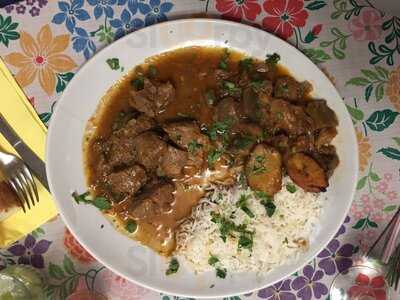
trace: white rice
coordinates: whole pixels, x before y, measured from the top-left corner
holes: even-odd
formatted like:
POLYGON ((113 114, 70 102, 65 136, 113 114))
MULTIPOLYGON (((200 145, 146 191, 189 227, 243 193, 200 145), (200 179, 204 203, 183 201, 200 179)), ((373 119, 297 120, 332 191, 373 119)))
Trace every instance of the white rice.
POLYGON ((299 188, 293 193, 288 192, 285 185, 292 182, 286 178, 280 192, 275 195, 274 200, 276 211, 272 217, 268 217, 265 208, 249 189, 242 189, 237 186, 229 189, 225 189, 221 187, 216 187, 205 197, 201 200, 199 205, 193 210, 191 217, 182 225, 177 237, 178 246, 175 255, 183 258, 191 265, 195 272, 202 272, 211 270, 217 267, 226 268, 228 272, 238 272, 253 271, 259 273, 267 272, 276 267, 298 258, 299 254, 307 250, 311 235, 318 223, 324 195, 308 193, 299 188), (252 250, 244 249, 238 249, 238 237, 228 237, 225 243, 221 238, 219 225, 211 221, 211 212, 216 212, 237 224, 247 224, 247 229, 255 231, 252 250), (247 201, 248 206, 255 216, 251 218, 239 208, 235 206, 241 194, 251 195, 247 201), (211 255, 216 256, 219 260, 216 266, 210 266, 208 262, 211 255), (230 218, 234 214, 234 218, 230 218))

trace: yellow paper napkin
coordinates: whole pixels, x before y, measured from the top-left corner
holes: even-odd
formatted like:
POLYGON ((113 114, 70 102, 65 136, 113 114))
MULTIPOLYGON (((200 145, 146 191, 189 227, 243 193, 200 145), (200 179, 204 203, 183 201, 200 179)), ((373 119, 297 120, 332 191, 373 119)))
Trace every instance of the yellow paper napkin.
MULTIPOLYGON (((45 152, 46 128, 41 121, 33 108, 5 65, 0 58, 0 112, 21 138, 43 161, 45 157, 45 152)), ((6 219, 0 222, 0 248, 4 247, 21 238, 52 218, 57 215, 57 211, 51 196, 49 192, 36 180, 40 201, 30 210, 25 213, 20 209, 15 213, 6 219)), ((8 152, 17 153, 0 133, 0 148, 8 152)))

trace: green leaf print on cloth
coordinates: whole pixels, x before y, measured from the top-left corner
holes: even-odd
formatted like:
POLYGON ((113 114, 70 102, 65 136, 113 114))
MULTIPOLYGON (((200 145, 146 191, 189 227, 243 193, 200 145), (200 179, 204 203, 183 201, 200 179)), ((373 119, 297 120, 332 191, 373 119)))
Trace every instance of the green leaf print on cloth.
POLYGON ((5 19, 1 14, 0 17, 0 43, 4 44, 7 48, 9 45, 9 41, 11 40, 15 40, 19 39, 20 35, 16 30, 19 24, 15 22, 16 23, 12 22, 12 18, 8 15, 5 19))
POLYGON ((400 137, 395 137, 393 139, 397 145, 397 148, 391 147, 384 147, 377 151, 379 153, 381 153, 386 156, 392 159, 399 160, 400 160, 400 137))
POLYGON ((368 102, 374 91, 374 96, 377 102, 384 98, 385 86, 388 82, 389 78, 389 73, 386 69, 379 66, 375 66, 375 69, 361 69, 362 75, 357 77, 352 78, 346 82, 346 85, 350 85, 359 86, 365 87, 365 100, 368 102))
POLYGON ((347 39, 352 35, 350 34, 346 34, 341 32, 338 28, 334 27, 330 29, 330 31, 335 38, 331 40, 321 42, 320 45, 323 49, 324 48, 332 47, 332 52, 334 56, 338 59, 344 59, 346 55, 344 51, 347 47, 347 39))
POLYGON ((375 64, 385 59, 386 63, 389 65, 394 65, 394 56, 400 54, 400 18, 395 16, 394 16, 382 23, 382 30, 386 32, 387 34, 385 38, 385 43, 377 45, 373 42, 369 42, 368 47, 373 56, 370 60, 370 64, 375 64))
POLYGON ((337 19, 341 16, 343 15, 345 20, 349 20, 354 14, 355 17, 359 15, 362 9, 370 7, 375 9, 375 7, 368 1, 363 1, 363 4, 359 4, 357 1, 353 0, 334 0, 333 2, 334 10, 332 14, 330 15, 332 19, 337 19))
POLYGON ((387 109, 380 111, 376 111, 373 113, 371 115, 365 122, 368 127, 372 130, 377 131, 382 131, 392 125, 395 120, 400 113, 396 112, 393 111, 389 109, 387 109))

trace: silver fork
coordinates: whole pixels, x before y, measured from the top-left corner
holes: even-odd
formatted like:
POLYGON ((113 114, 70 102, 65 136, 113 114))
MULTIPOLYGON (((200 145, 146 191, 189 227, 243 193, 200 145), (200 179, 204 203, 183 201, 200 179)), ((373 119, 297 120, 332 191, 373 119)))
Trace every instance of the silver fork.
POLYGON ((21 206, 24 212, 26 212, 26 207, 31 210, 31 205, 34 206, 39 200, 39 198, 36 184, 30 171, 23 161, 18 157, 12 154, 3 152, 0 151, 0 168, 6 180, 10 185, 17 195, 21 206))

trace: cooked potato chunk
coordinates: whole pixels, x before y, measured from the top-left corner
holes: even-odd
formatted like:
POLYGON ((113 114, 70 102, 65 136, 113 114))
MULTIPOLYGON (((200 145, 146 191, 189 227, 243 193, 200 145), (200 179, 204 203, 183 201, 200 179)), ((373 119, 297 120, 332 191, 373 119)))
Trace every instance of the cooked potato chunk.
POLYGON ((262 144, 258 144, 253 150, 247 162, 245 170, 248 184, 254 190, 263 191, 271 197, 281 189, 282 181, 282 159, 280 153, 273 147, 262 144))
POLYGON ((323 169, 314 159, 309 156, 302 153, 296 153, 289 157, 287 164, 287 168, 288 174, 293 181, 307 192, 325 192, 328 185, 327 177, 323 169))

